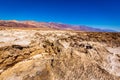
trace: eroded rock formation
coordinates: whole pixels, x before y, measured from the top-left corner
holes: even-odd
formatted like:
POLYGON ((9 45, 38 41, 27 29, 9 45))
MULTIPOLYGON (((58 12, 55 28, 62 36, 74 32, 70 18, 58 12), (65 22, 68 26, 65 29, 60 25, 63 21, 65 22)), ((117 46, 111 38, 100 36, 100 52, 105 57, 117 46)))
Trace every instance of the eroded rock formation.
POLYGON ((0 33, 0 80, 120 80, 120 33, 106 33, 84 32, 64 31, 50 30, 46 31, 38 30, 29 30, 9 29, 7 30, 1 30, 0 33))

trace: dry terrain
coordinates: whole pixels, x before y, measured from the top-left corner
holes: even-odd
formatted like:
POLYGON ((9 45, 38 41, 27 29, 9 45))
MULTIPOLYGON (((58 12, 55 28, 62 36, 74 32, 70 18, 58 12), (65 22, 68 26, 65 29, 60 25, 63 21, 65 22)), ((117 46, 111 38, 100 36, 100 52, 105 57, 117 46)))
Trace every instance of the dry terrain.
POLYGON ((95 32, 86 32, 58 30, 54 30, 26 29, 11 29, 1 28, 0 33, 0 80, 120 80, 120 33, 95 32))

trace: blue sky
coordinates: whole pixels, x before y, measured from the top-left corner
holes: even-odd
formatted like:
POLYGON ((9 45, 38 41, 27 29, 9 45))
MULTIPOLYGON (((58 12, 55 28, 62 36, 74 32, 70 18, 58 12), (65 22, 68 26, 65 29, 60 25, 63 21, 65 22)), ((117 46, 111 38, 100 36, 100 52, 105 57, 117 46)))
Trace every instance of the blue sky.
POLYGON ((69 24, 78 25, 86 25, 95 27, 100 28, 104 28, 111 29, 115 30, 120 31, 120 0, 0 0, 0 19, 3 20, 32 20, 46 22, 56 22, 69 24))

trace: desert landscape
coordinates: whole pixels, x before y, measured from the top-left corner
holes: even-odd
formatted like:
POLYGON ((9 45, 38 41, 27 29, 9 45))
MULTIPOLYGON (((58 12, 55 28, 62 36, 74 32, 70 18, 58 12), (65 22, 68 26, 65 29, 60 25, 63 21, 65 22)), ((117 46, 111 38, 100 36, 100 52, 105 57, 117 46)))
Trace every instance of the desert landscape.
POLYGON ((1 21, 0 24, 0 76, 0 80, 120 80, 120 32, 110 32, 96 31, 88 29, 84 29, 78 28, 81 30, 74 30, 68 27, 63 27, 54 24, 47 26, 44 24, 32 23, 24 22, 20 23, 15 21, 8 21, 4 23, 4 21, 1 21), (16 27, 19 25, 21 27, 16 27), (42 26, 44 27, 39 27, 42 26))

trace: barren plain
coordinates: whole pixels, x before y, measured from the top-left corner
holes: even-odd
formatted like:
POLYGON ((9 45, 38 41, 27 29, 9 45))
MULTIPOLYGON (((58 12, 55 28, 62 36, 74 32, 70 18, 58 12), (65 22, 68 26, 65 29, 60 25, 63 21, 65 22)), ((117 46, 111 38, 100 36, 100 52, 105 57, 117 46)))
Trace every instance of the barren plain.
POLYGON ((0 32, 0 80, 120 80, 120 33, 100 32, 83 32, 75 31, 55 30, 47 30, 27 29, 1 29, 0 32))

